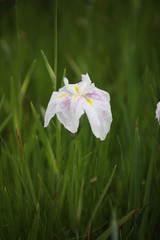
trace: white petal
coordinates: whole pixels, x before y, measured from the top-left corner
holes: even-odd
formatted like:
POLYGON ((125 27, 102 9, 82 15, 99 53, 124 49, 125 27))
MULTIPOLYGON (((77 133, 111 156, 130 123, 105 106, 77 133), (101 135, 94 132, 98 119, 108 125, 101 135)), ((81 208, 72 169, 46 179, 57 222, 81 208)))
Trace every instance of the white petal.
POLYGON ((63 98, 62 101, 61 101, 57 103, 56 112, 57 116, 59 120, 64 126, 67 129, 71 132, 73 133, 77 132, 79 124, 79 120, 82 115, 84 112, 84 110, 82 108, 83 97, 79 97, 75 98, 74 96, 67 96, 63 98))
POLYGON ((54 116, 56 112, 56 107, 58 96, 62 93, 54 92, 53 92, 49 101, 45 114, 45 118, 44 127, 47 127, 52 117, 54 117, 54 116))
POLYGON ((88 86, 90 83, 91 85, 91 81, 89 76, 87 72, 84 76, 82 73, 82 82, 86 82, 88 86))
POLYGON ((60 92, 62 93, 60 94, 65 93, 69 95, 71 95, 71 94, 67 89, 65 85, 64 87, 60 88, 59 91, 60 92))
POLYGON ((102 139, 100 140, 104 140, 106 137, 106 136, 110 129, 110 127, 112 120, 112 116, 110 104, 109 102, 103 102, 92 99, 88 99, 83 107, 87 115, 92 131, 96 137, 102 139))
POLYGON ((100 101, 107 102, 105 101, 109 102, 110 101, 110 97, 109 93, 100 89, 95 87, 92 93, 87 92, 89 93, 86 94, 86 98, 87 97, 100 101))
POLYGON ((156 119, 157 117, 159 124, 160 122, 160 102, 158 102, 156 110, 156 119))
POLYGON ((76 95, 77 93, 75 86, 78 84, 69 84, 68 80, 65 76, 64 78, 64 81, 65 87, 59 90, 60 91, 64 91, 65 90, 71 94, 72 95, 76 95))
POLYGON ((93 82, 92 84, 88 74, 85 75, 82 75, 82 81, 78 84, 79 88, 80 95, 86 95, 88 93, 92 93, 95 88, 95 86, 93 82))
POLYGON ((95 87, 94 83, 93 83, 89 85, 85 82, 82 82, 78 83, 79 90, 79 94, 82 95, 86 95, 88 93, 92 93, 94 91, 95 87))
POLYGON ((65 86, 69 84, 69 82, 67 78, 65 76, 64 79, 64 84, 65 86))

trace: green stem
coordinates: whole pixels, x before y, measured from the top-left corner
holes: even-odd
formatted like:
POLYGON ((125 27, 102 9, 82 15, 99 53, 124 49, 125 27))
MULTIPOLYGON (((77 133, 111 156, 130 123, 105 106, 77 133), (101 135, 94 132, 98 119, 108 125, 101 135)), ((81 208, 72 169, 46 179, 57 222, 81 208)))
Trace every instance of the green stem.
MULTIPOLYGON (((58 46, 57 41, 57 0, 55 0, 55 10, 54 15, 55 13, 54 24, 54 72, 57 78, 57 50, 58 46)), ((57 89, 57 86, 56 87, 57 89)))
MULTIPOLYGON (((57 88, 57 55, 58 49, 57 51, 58 46, 57 41, 57 34, 58 36, 57 31, 57 0, 55 0, 54 11, 54 17, 55 15, 54 22, 54 71, 56 78, 54 89, 56 92, 57 88)), ((56 150, 56 158, 59 163, 61 159, 61 125, 59 121, 58 120, 57 118, 56 125, 56 145, 57 143, 56 150)))
MULTIPOLYGON (((15 57, 16 62, 15 69, 15 77, 14 79, 15 91, 19 92, 20 87, 21 83, 21 67, 20 50, 20 43, 19 32, 19 28, 18 11, 18 1, 16 0, 15 3, 15 20, 16 36, 16 45, 17 43, 15 57)), ((17 122, 16 124, 19 129, 20 129, 21 125, 21 115, 22 117, 21 110, 22 108, 20 99, 17 97, 16 96, 16 100, 17 116, 17 122)))

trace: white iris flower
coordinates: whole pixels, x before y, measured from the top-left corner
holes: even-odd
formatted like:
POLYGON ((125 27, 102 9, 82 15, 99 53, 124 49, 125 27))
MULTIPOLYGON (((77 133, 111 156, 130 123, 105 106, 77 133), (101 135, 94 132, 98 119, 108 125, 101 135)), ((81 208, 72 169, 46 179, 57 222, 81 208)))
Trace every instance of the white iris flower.
POLYGON ((158 102, 156 110, 156 118, 158 119, 159 125, 160 123, 160 102, 158 102))
POLYGON ((84 113, 86 113, 93 133, 97 138, 104 140, 106 136, 109 131, 112 120, 112 116, 110 104, 110 95, 106 92, 95 87, 94 82, 92 84, 88 74, 82 76, 82 81, 76 84, 69 84, 68 79, 64 77, 64 81, 65 87, 60 88, 58 92, 53 92, 49 102, 47 108, 45 115, 45 120, 44 127, 47 127, 52 117, 56 114, 59 120, 64 126, 68 130, 73 133, 77 132, 79 124, 79 120, 84 113))

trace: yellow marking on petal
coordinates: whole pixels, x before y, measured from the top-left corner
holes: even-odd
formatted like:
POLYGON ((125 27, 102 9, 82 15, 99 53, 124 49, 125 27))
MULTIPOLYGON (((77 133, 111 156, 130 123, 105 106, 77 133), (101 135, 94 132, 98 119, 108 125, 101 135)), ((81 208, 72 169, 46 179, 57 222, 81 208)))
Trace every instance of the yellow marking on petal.
POLYGON ((79 96, 75 95, 74 95, 74 100, 79 96))
POLYGON ((77 92, 78 93, 79 93, 78 86, 76 84, 74 87, 77 92))
POLYGON ((60 95, 59 98, 61 98, 67 95, 68 94, 64 94, 64 93, 60 95))
POLYGON ((89 98, 87 98, 87 102, 92 106, 93 106, 93 103, 91 99, 89 98))

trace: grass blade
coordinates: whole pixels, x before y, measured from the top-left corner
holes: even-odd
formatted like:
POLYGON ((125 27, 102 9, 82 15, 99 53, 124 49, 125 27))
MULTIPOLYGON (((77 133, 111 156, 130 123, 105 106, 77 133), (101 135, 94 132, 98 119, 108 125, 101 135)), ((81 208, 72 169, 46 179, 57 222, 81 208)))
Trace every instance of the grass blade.
POLYGON ((31 77, 32 74, 35 67, 36 61, 36 59, 34 59, 34 60, 28 71, 26 75, 23 83, 20 90, 20 98, 22 102, 22 98, 23 99, 29 84, 31 77))
POLYGON ((84 177, 82 180, 80 191, 79 197, 77 210, 76 219, 77 225, 81 224, 80 223, 81 215, 82 211, 83 197, 84 183, 84 177))
POLYGON ((10 237, 10 239, 16 240, 16 234, 15 230, 14 217, 11 204, 11 200, 8 194, 8 192, 5 186, 4 188, 4 202, 6 206, 6 217, 7 217, 6 221, 7 221, 6 223, 8 227, 8 233, 10 237))
POLYGON ((4 102, 5 96, 2 96, 2 98, 0 102, 0 111, 2 107, 4 102))
POLYGON ((156 146, 159 130, 159 125, 157 126, 156 135, 153 144, 151 156, 150 163, 149 165, 147 177, 145 190, 144 197, 143 208, 144 206, 145 210, 144 212, 142 221, 140 231, 140 239, 143 239, 144 238, 144 234, 146 230, 148 215, 148 208, 145 207, 148 205, 149 201, 150 194, 151 188, 152 179, 153 171, 153 167, 155 152, 156 146))
POLYGON ((37 125, 37 128, 39 132, 41 140, 45 149, 46 155, 47 156, 50 167, 52 168, 55 173, 56 176, 59 177, 59 171, 57 165, 56 160, 53 153, 52 149, 46 134, 43 126, 42 125, 38 115, 32 103, 31 104, 32 111, 37 125))
POLYGON ((35 214, 31 230, 30 231, 28 239, 31 240, 37 239, 38 230, 40 217, 40 205, 41 204, 37 203, 35 214))
POLYGON ((42 49, 41 52, 45 65, 51 80, 51 81, 53 85, 53 90, 56 90, 56 76, 51 66, 50 65, 48 60, 46 56, 43 51, 42 49))
POLYGON ((18 102, 17 97, 15 86, 14 80, 12 76, 11 79, 11 85, 10 83, 11 89, 11 106, 13 118, 14 128, 15 126, 19 128, 20 122, 19 106, 18 102))
MULTIPOLYGON (((144 207, 147 203, 148 205, 149 197, 150 189, 152 177, 153 164, 155 151, 155 147, 156 143, 154 141, 153 145, 151 158, 149 167, 148 172, 146 183, 146 185, 144 197, 144 207)), ((156 134, 155 141, 157 141, 159 129, 159 125, 158 125, 156 134)))
POLYGON ((104 198, 111 183, 114 175, 115 173, 116 167, 118 166, 115 166, 113 170, 109 180, 106 185, 105 188, 104 188, 102 193, 96 204, 91 216, 91 217, 87 226, 87 228, 85 232, 85 237, 87 234, 87 230, 88 232, 89 227, 93 221, 94 218, 104 198))
POLYGON ((41 177, 38 172, 38 177, 40 184, 40 186, 43 191, 45 195, 45 197, 47 200, 49 207, 52 208, 53 206, 53 200, 50 195, 41 177))
POLYGON ((20 163, 19 163, 21 170, 22 178, 21 180, 23 184, 24 188, 29 194, 31 196, 35 206, 36 206, 37 201, 36 200, 36 196, 34 188, 33 183, 31 176, 29 167, 28 162, 26 159, 25 152, 24 153, 24 148, 21 137, 20 136, 18 129, 16 129, 16 136, 19 150, 20 156, 20 163))
POLYGON ((11 114, 7 117, 6 118, 2 123, 0 126, 0 134, 6 126, 8 124, 12 117, 12 114, 11 114))

